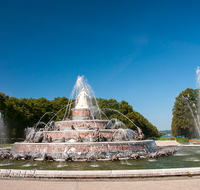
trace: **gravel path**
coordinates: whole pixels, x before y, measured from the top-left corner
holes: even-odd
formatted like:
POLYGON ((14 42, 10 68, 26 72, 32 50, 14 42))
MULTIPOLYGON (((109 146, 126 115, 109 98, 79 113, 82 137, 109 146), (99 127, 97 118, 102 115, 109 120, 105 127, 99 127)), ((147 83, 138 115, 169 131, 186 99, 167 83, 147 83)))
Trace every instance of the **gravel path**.
POLYGON ((0 189, 5 190, 20 190, 24 189, 29 190, 41 190, 46 189, 51 190, 55 189, 57 190, 61 189, 80 190, 90 190, 94 189, 103 190, 124 190, 122 189, 131 190, 135 189, 140 190, 156 190, 160 189, 169 190, 181 190, 185 189, 190 190, 195 190, 200 189, 200 177, 196 176, 197 177, 185 177, 165 178, 133 179, 117 179, 109 180, 111 179, 106 180, 102 179, 80 180, 55 180, 57 179, 52 180, 24 179, 0 179, 0 189))

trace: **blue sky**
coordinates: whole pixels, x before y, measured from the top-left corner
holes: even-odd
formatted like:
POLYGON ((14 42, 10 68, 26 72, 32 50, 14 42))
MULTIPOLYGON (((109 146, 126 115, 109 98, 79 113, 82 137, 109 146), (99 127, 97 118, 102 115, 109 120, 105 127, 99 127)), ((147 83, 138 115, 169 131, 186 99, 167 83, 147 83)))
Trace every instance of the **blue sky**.
POLYGON ((200 1, 169 0, 165 1, 133 0, 65 0, 27 0, 0 0, 0 92, 19 98, 37 98, 44 97, 51 100, 55 97, 69 97, 78 76, 84 75, 97 97, 108 99, 112 98, 118 101, 124 100, 133 106, 134 110, 138 111, 160 130, 171 129, 172 110, 176 96, 187 88, 196 88, 196 70, 200 63, 200 10, 200 1))

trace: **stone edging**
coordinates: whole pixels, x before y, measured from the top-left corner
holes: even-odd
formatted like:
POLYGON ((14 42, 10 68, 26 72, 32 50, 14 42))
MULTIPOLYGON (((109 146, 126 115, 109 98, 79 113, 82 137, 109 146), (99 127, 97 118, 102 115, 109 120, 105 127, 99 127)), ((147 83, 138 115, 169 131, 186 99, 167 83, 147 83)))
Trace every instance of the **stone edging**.
POLYGON ((1 178, 5 177, 18 178, 129 178, 150 177, 154 177, 175 176, 187 176, 200 175, 200 167, 196 167, 194 168, 183 168, 165 169, 161 169, 139 170, 108 170, 86 171, 74 171, 44 170, 26 170, 4 169, 0 169, 0 176, 1 178))

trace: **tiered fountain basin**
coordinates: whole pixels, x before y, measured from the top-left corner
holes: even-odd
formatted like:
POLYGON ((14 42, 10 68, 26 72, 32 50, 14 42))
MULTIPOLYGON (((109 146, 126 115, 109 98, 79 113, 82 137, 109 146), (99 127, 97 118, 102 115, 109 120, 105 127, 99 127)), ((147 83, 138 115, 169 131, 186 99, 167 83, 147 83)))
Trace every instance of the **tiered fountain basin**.
POLYGON ((142 140, 138 141, 134 140, 133 131, 126 129, 118 129, 118 126, 113 127, 113 129, 108 129, 110 121, 108 120, 94 119, 91 114, 89 108, 73 108, 72 111, 72 120, 67 119, 67 118, 63 121, 54 122, 53 127, 49 126, 40 131, 36 132, 32 137, 31 142, 30 139, 24 142, 16 143, 12 146, 11 153, 14 157, 19 155, 23 157, 23 156, 30 155, 35 158, 43 158, 45 154, 54 158, 54 159, 63 159, 70 158, 74 160, 82 160, 91 158, 98 159, 111 159, 116 153, 118 158, 125 158, 129 157, 133 154, 139 152, 144 155, 157 151, 157 146, 153 140, 142 140), (38 134, 40 138, 42 135, 42 140, 37 141, 38 134))
POLYGON ((25 155, 25 154, 34 156, 35 157, 43 157, 45 153, 55 158, 64 158, 64 159, 68 156, 72 157, 74 161, 77 160, 86 159, 90 157, 90 156, 94 156, 98 159, 111 159, 111 157, 117 153, 120 158, 124 158, 128 157, 133 153, 139 152, 144 155, 154 151, 157 150, 157 146, 153 140, 145 140, 141 141, 130 141, 108 142, 88 142, 80 143, 76 142, 54 143, 24 143, 26 142, 15 143, 12 147, 11 153, 15 155, 25 155))
POLYGON ((84 129, 84 130, 88 129, 89 126, 93 128, 100 127, 98 128, 102 129, 106 126, 109 121, 107 120, 66 120, 64 121, 60 121, 55 123, 56 127, 59 127, 61 131, 70 130, 72 125, 76 128, 74 129, 84 129))
MULTIPOLYGON (((71 131, 73 130, 59 131, 48 131, 44 132, 45 136, 51 137, 56 141, 60 141, 61 143, 61 140, 64 136, 65 140, 66 141, 70 141, 72 139, 76 140, 80 136, 84 143, 85 142, 89 142, 93 141, 93 130, 85 130, 81 129, 83 130, 77 130, 71 131)), ((119 135, 117 132, 115 135, 116 130, 108 129, 110 130, 100 130, 100 133, 101 137, 104 137, 104 140, 101 141, 110 141, 113 136, 118 137, 119 135)))

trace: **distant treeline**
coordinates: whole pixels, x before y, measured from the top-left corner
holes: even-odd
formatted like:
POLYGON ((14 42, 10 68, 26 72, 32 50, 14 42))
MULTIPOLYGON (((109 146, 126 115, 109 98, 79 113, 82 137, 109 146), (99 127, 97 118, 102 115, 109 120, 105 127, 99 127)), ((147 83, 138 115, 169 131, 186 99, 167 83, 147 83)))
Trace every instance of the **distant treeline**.
POLYGON ((162 135, 171 134, 173 132, 170 130, 161 130, 160 133, 161 131, 162 135))
MULTIPOLYGON (((3 115, 5 127, 7 128, 7 134, 8 138, 24 138, 24 129, 28 126, 30 127, 37 123, 42 116, 47 112, 52 112, 56 113, 68 104, 69 99, 65 97, 58 97, 51 101, 44 98, 33 99, 33 98, 28 99, 22 98, 19 99, 14 97, 10 97, 4 93, 0 93, 0 111, 3 115)), ((155 126, 154 126, 145 118, 139 113, 133 110, 132 106, 127 103, 129 102, 124 101, 118 102, 114 99, 108 99, 96 98, 100 109, 102 109, 106 116, 110 119, 117 118, 125 124, 129 128, 136 130, 136 127, 126 118, 120 114, 111 110, 112 109, 116 110, 120 112, 130 119, 136 125, 142 129, 146 137, 157 137, 162 135, 155 126), (104 109, 105 108, 111 108, 109 109, 104 109)), ((65 114, 65 109, 58 114, 58 116, 52 120, 57 121, 62 120, 65 114)), ((53 117, 53 113, 49 113, 41 120, 46 123, 53 117)), ((103 119, 107 119, 106 118, 103 113, 102 115, 103 119)), ((75 107, 73 103, 72 108, 75 107)), ((38 127, 44 127, 43 125, 38 127)))

